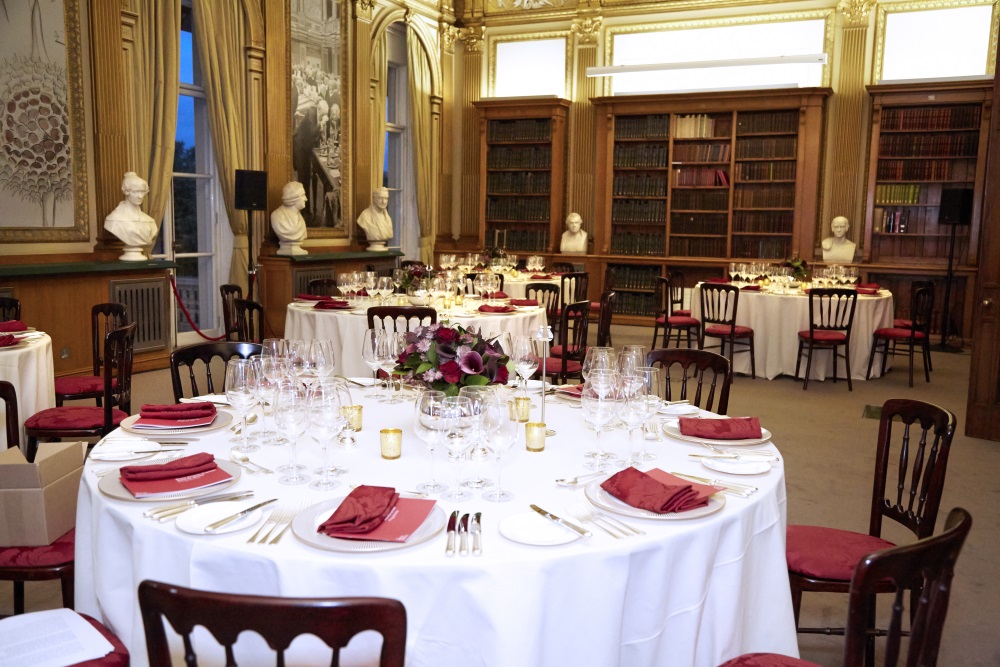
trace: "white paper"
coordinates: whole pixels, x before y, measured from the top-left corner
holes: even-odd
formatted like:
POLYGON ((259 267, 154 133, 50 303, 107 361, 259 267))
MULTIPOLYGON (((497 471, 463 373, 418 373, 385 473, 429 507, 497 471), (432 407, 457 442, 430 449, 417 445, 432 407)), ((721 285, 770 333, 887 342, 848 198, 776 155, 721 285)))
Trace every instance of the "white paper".
POLYGON ((28 664, 34 667, 60 667, 103 657, 115 648, 86 620, 71 609, 60 608, 9 617, 0 621, 0 667, 23 667, 28 664))

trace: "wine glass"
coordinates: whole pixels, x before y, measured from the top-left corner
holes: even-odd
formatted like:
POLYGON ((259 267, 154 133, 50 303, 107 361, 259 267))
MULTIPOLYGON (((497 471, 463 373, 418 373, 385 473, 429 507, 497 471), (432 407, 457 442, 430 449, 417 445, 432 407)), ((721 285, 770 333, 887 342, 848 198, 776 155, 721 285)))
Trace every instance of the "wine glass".
POLYGON ((444 427, 441 411, 445 395, 443 391, 425 390, 420 393, 415 403, 415 412, 414 429, 418 438, 424 442, 427 446, 431 461, 431 480, 418 485, 417 489, 424 493, 434 494, 442 492, 449 487, 439 483, 436 479, 435 453, 442 438, 444 427))
MULTIPOLYGON (((658 417, 659 411, 663 407, 665 399, 664 395, 665 389, 661 368, 645 366, 635 371, 644 374, 644 381, 647 387, 647 398, 651 407, 649 416, 644 427, 644 440, 659 440, 660 421, 658 417)), ((643 449, 642 454, 643 460, 655 460, 657 455, 643 449)))
POLYGON ((646 460, 645 453, 644 440, 639 441, 644 444, 637 450, 635 446, 633 435, 636 428, 641 428, 650 417, 654 406, 649 399, 649 393, 650 387, 647 383, 647 376, 644 372, 634 370, 620 373, 620 385, 622 400, 618 416, 628 431, 629 449, 629 462, 637 468, 642 466, 646 460))
POLYGON ((388 276, 378 277, 378 281, 375 290, 380 299, 380 303, 384 305, 386 301, 393 292, 394 288, 393 278, 388 276))
POLYGON ((586 382, 591 372, 598 370, 606 370, 617 371, 617 360, 614 349, 610 347, 601 347, 593 346, 588 348, 581 370, 581 374, 586 382))
POLYGON ((321 380, 309 388, 306 397, 310 424, 319 432, 319 437, 315 439, 321 444, 324 453, 323 466, 316 471, 321 475, 319 479, 311 483, 310 487, 325 490, 335 488, 339 484, 330 474, 343 474, 347 470, 335 467, 332 460, 335 439, 346 426, 347 420, 341 413, 341 395, 337 388, 337 380, 321 380))
POLYGON ((280 484, 290 485, 298 485, 308 482, 310 478, 302 472, 303 466, 298 465, 296 457, 298 442, 309 425, 309 408, 306 398, 306 390, 301 384, 294 382, 283 382, 278 388, 275 405, 275 417, 277 426, 288 434, 290 439, 289 449, 289 461, 287 465, 279 467, 278 470, 286 473, 278 480, 280 484))
POLYGON ((641 345, 625 345, 619 353, 617 359, 619 371, 622 373, 642 367, 646 365, 646 356, 647 352, 645 346, 641 345))
POLYGON ((256 387, 257 399, 262 411, 262 428, 258 435, 263 444, 285 444, 278 442, 279 436, 278 432, 272 428, 268 428, 268 416, 273 417, 275 395, 279 382, 286 376, 283 367, 283 360, 273 357, 260 356, 251 358, 256 376, 256 387))
POLYGON ((384 329, 368 329, 363 333, 362 356, 363 362, 369 367, 372 372, 373 378, 373 383, 366 395, 370 397, 374 396, 378 394, 377 386, 378 380, 377 372, 380 366, 380 362, 378 354, 379 346, 379 340, 385 331, 384 329))
POLYGON ((355 295, 354 275, 353 272, 344 272, 337 276, 337 287, 342 296, 350 303, 355 295))
POLYGON ((315 380, 316 374, 316 367, 311 355, 311 341, 307 340, 290 340, 288 347, 288 362, 291 372, 307 387, 315 380))
POLYGON ((581 395, 581 404, 584 420, 597 432, 596 451, 585 453, 589 460, 585 465, 601 472, 609 468, 609 460, 615 457, 604 450, 601 437, 603 432, 616 416, 621 403, 621 397, 617 385, 617 373, 609 370, 594 370, 584 385, 581 395))
POLYGON ((730 278, 731 282, 735 282, 737 275, 739 275, 738 268, 738 263, 734 262, 730 262, 728 269, 728 274, 730 278))
POLYGON ((408 274, 407 270, 402 268, 397 268, 393 270, 391 281, 397 292, 401 289, 403 282, 408 274))
POLYGON ((240 434, 241 443, 237 449, 243 453, 257 451, 260 447, 250 444, 248 430, 248 416, 255 406, 258 400, 256 391, 257 377, 252 360, 248 359, 230 359, 227 363, 225 376, 226 396, 228 403, 239 413, 242 422, 240 434))
POLYGON ((468 397, 456 396, 449 397, 445 396, 441 406, 441 417, 444 423, 444 442, 449 452, 449 458, 456 463, 456 479, 455 484, 446 496, 450 501, 459 502, 472 498, 471 493, 462 487, 459 480, 460 472, 458 468, 465 456, 469 446, 470 434, 474 427, 475 419, 471 401, 468 397))
POLYGON ((406 346, 405 340, 402 334, 386 330, 376 343, 376 349, 381 370, 387 374, 387 394, 384 403, 391 404, 401 403, 403 399, 394 393, 396 377, 392 372, 398 364, 399 358, 406 346))
POLYGON ((261 357, 266 358, 270 357, 275 358, 284 358, 287 354, 287 340, 276 338, 265 338, 262 343, 261 357))
POLYGON ((521 396, 527 396, 528 379, 537 371, 539 363, 538 342, 533 338, 526 336, 513 336, 512 341, 512 351, 511 358, 514 363, 516 372, 521 378, 521 396))
POLYGON ((503 489, 501 483, 501 474, 503 459, 516 441, 518 433, 518 423, 516 419, 512 419, 505 402, 495 391, 493 397, 487 406, 483 423, 489 448, 495 458, 497 469, 495 487, 482 495, 483 499, 493 502, 504 502, 514 499, 514 494, 503 489))
POLYGON ((317 382, 330 377, 335 373, 336 357, 332 340, 318 339, 313 339, 309 345, 309 358, 313 377, 317 382))
POLYGON ((373 296, 373 292, 377 283, 378 277, 377 273, 374 271, 363 271, 362 274, 362 279, 361 283, 368 294, 369 299, 373 296))
MULTIPOLYGON (((485 418, 491 402, 495 400, 495 388, 488 386, 465 386, 460 388, 459 396, 470 398, 474 423, 473 430, 472 444, 469 450, 469 458, 473 464, 477 464, 489 457, 489 451, 485 445, 486 439, 485 418)), ((478 465, 474 465, 473 476, 463 481, 462 485, 468 488, 480 489, 488 486, 490 482, 478 474, 478 465)))

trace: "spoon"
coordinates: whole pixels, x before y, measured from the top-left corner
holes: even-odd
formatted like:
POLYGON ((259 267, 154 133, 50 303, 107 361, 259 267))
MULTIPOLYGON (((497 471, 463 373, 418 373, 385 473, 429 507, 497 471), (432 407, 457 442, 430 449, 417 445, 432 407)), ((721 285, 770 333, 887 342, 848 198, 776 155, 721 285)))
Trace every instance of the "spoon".
MULTIPOLYGON (((252 425, 257 421, 258 417, 257 413, 251 413, 247 419, 247 425, 252 425)), ((229 428, 231 430, 238 433, 241 429, 242 425, 241 422, 238 422, 229 428)))
POLYGON ((249 470, 251 472, 261 472, 265 474, 273 474, 273 471, 250 460, 247 455, 233 448, 230 453, 230 454, 233 461, 249 470))
MULTIPOLYGON (((420 498, 426 498, 430 495, 427 493, 418 491, 396 490, 400 494, 404 494, 420 498)), ((349 485, 353 490, 362 485, 357 483, 349 485)))
POLYGON ((556 479, 555 481, 557 485, 570 487, 579 485, 580 480, 605 474, 604 470, 599 472, 595 472, 568 478, 556 479))

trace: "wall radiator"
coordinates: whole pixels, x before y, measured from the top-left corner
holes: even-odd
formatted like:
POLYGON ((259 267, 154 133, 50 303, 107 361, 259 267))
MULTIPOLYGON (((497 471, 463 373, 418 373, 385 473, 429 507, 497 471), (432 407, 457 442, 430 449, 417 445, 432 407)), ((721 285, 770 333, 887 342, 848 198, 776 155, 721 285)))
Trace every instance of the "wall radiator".
POLYGON ((169 292, 168 282, 165 277, 147 279, 111 281, 109 285, 109 301, 123 304, 127 307, 129 320, 137 324, 134 348, 136 352, 166 348, 169 342, 170 330, 168 319, 167 296, 169 292))
POLYGON ((310 280, 321 278, 336 278, 334 270, 330 268, 322 269, 293 269, 293 275, 294 295, 308 293, 308 285, 310 280))

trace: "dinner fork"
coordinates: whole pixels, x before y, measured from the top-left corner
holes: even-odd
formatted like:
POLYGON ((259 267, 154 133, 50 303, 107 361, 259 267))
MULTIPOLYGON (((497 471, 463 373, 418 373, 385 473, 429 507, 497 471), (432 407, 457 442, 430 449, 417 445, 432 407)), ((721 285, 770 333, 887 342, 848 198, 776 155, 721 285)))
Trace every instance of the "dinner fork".
POLYGON ((704 447, 716 454, 727 456, 750 455, 750 454, 759 455, 768 455, 777 457, 774 451, 767 449, 745 449, 741 448, 738 450, 720 448, 704 442, 698 442, 704 447))
POLYGON ((290 527, 295 517, 304 508, 303 504, 294 509, 290 509, 286 515, 281 518, 284 525, 274 537, 267 543, 271 545, 277 544, 281 539, 285 533, 290 527))
POLYGON ((617 519, 617 518, 611 516, 600 512, 593 508, 589 503, 585 503, 584 507, 588 512, 592 516, 605 521, 617 527, 621 530, 626 531, 634 535, 645 535, 645 532, 617 519))
POLYGON ((573 518, 582 523, 589 523, 600 529, 615 539, 619 539, 627 534, 616 528, 612 530, 613 526, 606 525, 598 520, 598 518, 586 509, 583 505, 579 506, 568 512, 573 518))
POLYGON ((293 515, 293 509, 288 506, 279 506, 273 510, 264 523, 247 541, 247 543, 267 544, 274 535, 279 526, 287 521, 290 522, 293 515))

